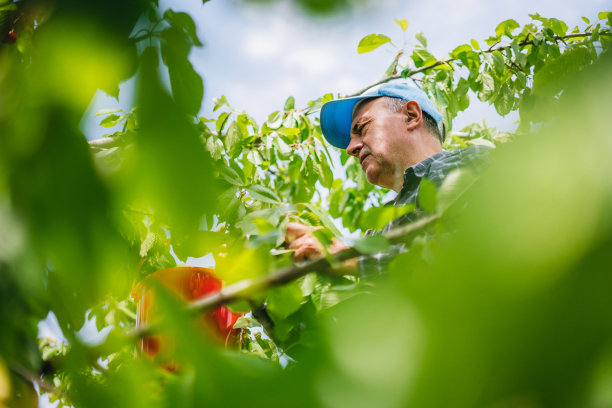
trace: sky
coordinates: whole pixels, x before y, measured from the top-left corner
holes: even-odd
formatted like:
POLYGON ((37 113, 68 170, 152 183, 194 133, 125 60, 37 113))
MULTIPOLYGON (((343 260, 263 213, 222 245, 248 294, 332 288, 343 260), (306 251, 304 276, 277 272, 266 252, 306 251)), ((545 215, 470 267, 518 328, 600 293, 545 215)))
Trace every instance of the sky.
MULTIPOLYGON (((282 0, 260 3, 243 0, 212 0, 204 4, 199 0, 160 0, 160 7, 189 13, 195 20, 198 34, 205 46, 193 50, 189 58, 198 72, 205 80, 205 93, 201 116, 212 117, 212 98, 225 95, 233 108, 243 109, 261 123, 271 112, 281 109, 287 96, 294 96, 298 107, 305 107, 309 101, 328 93, 349 94, 377 81, 395 56, 396 50, 387 44, 370 53, 357 54, 357 45, 363 36, 373 33, 386 34, 398 45, 406 43, 408 53, 415 44, 414 33, 423 32, 428 40, 428 47, 436 56, 443 57, 457 46, 475 39, 482 43, 501 21, 512 18, 523 24, 530 22, 528 14, 537 12, 546 17, 557 17, 570 25, 582 24, 581 15, 595 20, 598 12, 612 10, 612 0, 553 1, 515 0, 511 2, 474 0, 444 0, 421 2, 401 0, 366 0, 366 4, 336 15, 315 17, 306 15, 290 1, 282 0), (395 22, 395 18, 408 20, 409 26, 405 35, 395 22)), ((99 91, 83 120, 82 127, 89 140, 109 132, 96 126, 100 119, 93 114, 103 108, 127 108, 131 103, 131 84, 126 82, 121 88, 119 102, 99 91)), ((504 130, 513 130, 518 116, 512 114, 502 118, 491 108, 472 97, 469 111, 460 114, 453 124, 455 130, 484 118, 492 125, 504 130)))

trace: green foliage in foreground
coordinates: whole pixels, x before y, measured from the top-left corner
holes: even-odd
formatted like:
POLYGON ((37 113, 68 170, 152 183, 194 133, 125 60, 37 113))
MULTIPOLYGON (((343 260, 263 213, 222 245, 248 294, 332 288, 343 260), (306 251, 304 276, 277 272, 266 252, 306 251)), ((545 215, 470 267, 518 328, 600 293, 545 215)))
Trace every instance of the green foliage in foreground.
MULTIPOLYGON (((388 192, 368 184, 356 160, 343 153, 338 161, 323 140, 315 114, 330 93, 300 109, 291 97, 261 125, 246 113, 234 110, 223 97, 216 101, 214 118, 197 117, 204 90, 202 81, 186 58, 191 48, 201 44, 189 15, 160 10, 150 2, 110 3, 58 2, 52 13, 35 2, 16 10, 12 2, 0 3, 1 21, 13 21, 20 40, 0 48, 0 324, 0 405, 33 406, 37 402, 32 383, 62 404, 81 406, 379 406, 383 407, 498 406, 609 406, 612 369, 611 291, 612 193, 609 130, 606 120, 612 96, 611 12, 572 30, 562 21, 533 14, 533 23, 520 28, 512 19, 499 24, 484 51, 477 40, 457 47, 446 58, 431 55, 424 34, 417 34, 418 46, 400 49, 383 80, 411 78, 431 95, 445 115, 447 130, 457 113, 468 108, 470 95, 492 104, 500 115, 520 111, 519 133, 508 136, 478 123, 449 135, 445 146, 451 150, 473 144, 497 145, 491 167, 478 179, 459 173, 440 191, 428 190, 422 200, 438 218, 391 264, 388 275, 375 277, 311 274, 276 288, 252 292, 246 301, 230 305, 236 310, 253 309, 267 332, 262 337, 256 318, 239 319, 242 335, 239 350, 224 349, 198 327, 183 306, 161 289, 158 294, 166 318, 156 328, 177 343, 176 351, 153 360, 135 357, 135 305, 128 295, 133 284, 154 271, 176 265, 171 248, 180 261, 213 253, 217 273, 228 283, 267 276, 290 263, 290 254, 282 248, 286 223, 293 220, 321 227, 320 240, 339 234, 332 218, 351 231, 380 227, 406 208, 388 211, 380 206, 388 192), (116 96, 119 83, 136 75, 136 107, 128 112, 102 112, 100 124, 117 131, 88 146, 77 125, 98 87, 116 96), (36 324, 52 310, 68 343, 37 338, 36 324), (88 344, 77 334, 87 315, 111 332, 100 345, 88 344), (170 361, 181 367, 174 373, 161 368, 170 361), (331 164, 343 178, 334 179, 331 164)), ((391 43, 381 34, 364 38, 360 53, 391 43)), ((386 243, 359 241, 357 248, 367 253, 386 243)), ((396 20, 404 32, 408 22, 396 20)))

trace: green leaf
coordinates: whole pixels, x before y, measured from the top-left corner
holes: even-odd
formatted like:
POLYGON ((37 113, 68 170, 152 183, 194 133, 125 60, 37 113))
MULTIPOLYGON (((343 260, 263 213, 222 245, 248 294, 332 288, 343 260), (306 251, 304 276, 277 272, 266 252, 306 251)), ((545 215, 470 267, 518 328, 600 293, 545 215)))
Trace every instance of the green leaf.
POLYGON ((436 207, 436 203, 437 189, 435 185, 429 180, 423 177, 419 186, 418 193, 418 201, 420 208, 426 211, 430 212, 434 212, 436 207))
POLYGON ((274 143, 276 144, 278 151, 283 158, 289 158, 293 151, 291 147, 283 140, 284 139, 278 136, 274 138, 274 143))
POLYGON ((408 21, 405 19, 398 20, 396 17, 395 21, 401 28, 404 32, 407 30, 408 26, 408 21))
POLYGON ((318 217, 321 222, 323 226, 330 230, 335 236, 341 236, 340 232, 331 221, 326 213, 313 204, 308 203, 304 203, 304 205, 318 217))
POLYGON ((279 222, 280 218, 288 208, 285 206, 279 206, 252 212, 247 215, 236 225, 243 230, 244 234, 250 235, 257 234, 264 234, 269 232, 275 228, 279 222))
POLYGON ((362 214, 359 220, 359 228, 364 231, 369 229, 380 230, 384 228, 391 221, 401 216, 414 210, 415 208, 413 204, 400 207, 390 206, 382 206, 370 208, 362 214))
POLYGON ((262 202, 273 204, 279 204, 281 201, 279 197, 270 189, 266 187, 261 185, 256 184, 248 187, 246 189, 249 194, 252 198, 262 202))
POLYGON ((112 127, 116 125, 124 119, 124 116, 122 116, 115 114, 111 114, 106 117, 100 122, 100 126, 107 127, 112 127))
POLYGON ((236 186, 243 186, 244 184, 243 178, 240 176, 236 170, 230 167, 223 165, 222 165, 220 173, 220 176, 229 183, 236 186))
POLYGON ((221 132, 225 125, 230 114, 231 113, 225 112, 224 112, 220 114, 216 121, 216 128, 217 132, 221 132))
POLYGON ((302 290, 297 282, 293 282, 284 286, 272 289, 268 292, 266 309, 274 321, 283 320, 298 310, 301 306, 303 298, 302 290))
POLYGON ((413 50, 412 58, 414 62, 416 67, 420 67, 432 64, 436 62, 435 58, 429 51, 422 47, 416 46, 413 50))
POLYGON ((195 233, 191 234, 177 243, 173 241, 173 248, 176 254, 181 260, 185 260, 189 257, 199 258, 213 251, 220 246, 226 243, 228 236, 221 232, 209 231, 196 231, 195 233))
POLYGON ((583 16, 581 17, 583 21, 587 24, 590 24, 590 20, 587 17, 583 16))
POLYGON ((512 38, 512 31, 521 26, 515 20, 511 19, 504 21, 497 26, 495 30, 496 35, 499 39, 500 38, 504 35, 508 36, 508 37, 512 38))
POLYGON ((321 158, 321 177, 319 181, 323 187, 327 188, 331 188, 333 183, 334 177, 329 163, 326 157, 322 153, 321 158))
POLYGON ((582 46, 573 46, 567 48, 565 52, 557 58, 548 63, 535 73, 533 81, 533 93, 544 96, 553 96, 562 90, 569 79, 573 75, 589 62, 589 52, 587 48, 582 46))
POLYGON ((108 114, 121 112, 121 110, 119 109, 101 109, 95 112, 96 117, 97 116, 104 115, 108 115, 108 114))
POLYGON ((513 92, 507 84, 503 84, 500 89, 494 103, 497 112, 502 116, 507 115, 512 109, 514 105, 514 99, 513 92))
POLYGON ((491 55, 493 62, 495 71, 498 76, 501 76, 504 71, 505 67, 504 57, 503 56, 500 52, 496 51, 491 54, 491 55))
POLYGON ((464 169, 455 169, 449 173, 447 177, 444 180, 437 194, 436 201, 436 210, 441 213, 451 206, 475 181, 475 176, 471 171, 464 169))
POLYGON ((268 270, 269 256, 267 248, 263 247, 255 249, 237 246, 233 248, 230 248, 226 256, 222 258, 220 257, 216 259, 217 263, 215 271, 228 285, 242 280, 255 278, 266 274, 268 270))
POLYGON ((284 110, 286 111, 294 109, 295 105, 295 100, 293 96, 289 96, 286 101, 284 105, 284 110))
POLYGON ((363 254, 374 254, 384 252, 388 250, 390 245, 388 239, 381 235, 373 235, 371 236, 365 236, 358 239, 354 241, 353 245, 357 251, 363 254))
POLYGON ((611 18, 612 16, 612 12, 610 11, 606 11, 602 12, 599 12, 598 15, 598 19, 601 20, 606 20, 611 18))
POLYGON ((169 9, 164 13, 163 18, 167 21, 174 27, 179 29, 186 33, 189 37, 194 45, 198 46, 202 46, 202 44, 198 38, 196 32, 196 27, 194 22, 190 15, 186 13, 182 12, 175 12, 169 9))
POLYGON ((547 27, 551 29, 555 35, 560 36, 562 36, 566 34, 568 30, 568 26, 562 21, 555 18, 550 18, 547 27))
POLYGON ((156 235, 152 232, 148 232, 147 236, 146 237, 142 242, 141 244, 139 253, 140 257, 144 257, 148 255, 149 250, 153 247, 156 241, 156 235))
POLYGON ((283 120, 283 116, 281 111, 275 111, 268 116, 267 122, 267 126, 271 129, 278 129, 281 125, 283 120))
POLYGON ((255 166, 260 166, 262 163, 262 161, 260 153, 256 150, 250 150, 247 154, 247 158, 250 163, 251 164, 255 166))
POLYGON ((187 113, 191 115, 197 115, 202 103, 204 88, 202 79, 195 70, 187 57, 189 51, 190 45, 185 45, 181 33, 176 29, 171 27, 162 32, 162 55, 167 65, 171 88, 174 99, 179 106, 187 113))
POLYGON ((229 150, 240 141, 240 136, 236 122, 234 122, 236 121, 232 122, 225 136, 224 143, 227 149, 229 150))
POLYGON ((398 62, 399 62, 399 58, 396 57, 386 69, 383 77, 388 77, 396 74, 397 70, 398 62))
POLYGON ((214 106, 213 107, 213 112, 217 110, 221 107, 225 105, 228 105, 225 95, 222 95, 222 96, 218 98, 214 98, 213 101, 214 106))
POLYGON ((255 319, 248 317, 247 317, 241 316, 243 317, 239 317, 233 327, 234 329, 249 328, 257 327, 261 327, 261 323, 260 323, 255 319))
POLYGON ((471 40, 471 44, 473 48, 473 49, 477 51, 481 49, 480 48, 478 42, 474 39, 471 40))
POLYGON ((222 158, 224 151, 225 153, 225 148, 222 141, 214 136, 212 136, 207 139, 206 144, 206 148, 209 152, 211 156, 214 160, 218 160, 222 158))
POLYGON ((300 133, 300 130, 297 128, 282 128, 278 130, 278 132, 286 136, 294 136, 300 133))
POLYGON ((482 87, 481 92, 480 90, 479 96, 482 101, 488 101, 495 93, 495 82, 492 76, 485 72, 481 72, 478 77, 478 81, 479 81, 482 87))
POLYGON ((2 5, 0 5, 0 12, 4 12, 17 10, 17 6, 15 3, 11 2, 10 3, 2 5))
POLYGON ((472 52, 472 48, 470 45, 466 44, 462 44, 462 45, 456 47, 451 53, 452 56, 456 58, 458 58, 460 57, 462 53, 468 52, 472 52))
POLYGON ((416 39, 424 46, 422 47, 427 47, 427 40, 423 32, 417 32, 419 33, 415 34, 416 39))
POLYGON ((386 43, 391 42, 390 38, 384 35, 380 34, 370 34, 361 39, 358 46, 358 53, 364 53, 372 51, 377 48, 386 43))

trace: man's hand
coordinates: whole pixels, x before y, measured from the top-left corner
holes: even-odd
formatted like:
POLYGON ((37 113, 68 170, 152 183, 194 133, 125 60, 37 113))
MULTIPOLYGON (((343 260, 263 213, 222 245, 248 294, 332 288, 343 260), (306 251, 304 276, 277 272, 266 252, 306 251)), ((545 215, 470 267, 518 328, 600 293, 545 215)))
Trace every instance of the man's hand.
MULTIPOLYGON (((323 227, 316 227, 308 226, 298 223, 293 222, 287 224, 285 239, 285 243, 287 244, 289 249, 295 249, 295 253, 293 255, 294 261, 304 261, 321 257, 323 256, 324 252, 322 245, 312 233, 315 230, 322 228, 323 227)), ((332 245, 327 248, 327 251, 332 254, 348 248, 342 242, 335 238, 333 238, 332 245)))

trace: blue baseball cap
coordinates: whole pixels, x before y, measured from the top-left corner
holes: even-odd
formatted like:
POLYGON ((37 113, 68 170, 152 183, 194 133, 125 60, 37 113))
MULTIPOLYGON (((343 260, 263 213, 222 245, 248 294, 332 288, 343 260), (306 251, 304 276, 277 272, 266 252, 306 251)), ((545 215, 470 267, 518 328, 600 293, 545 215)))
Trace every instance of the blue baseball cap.
POLYGON ((346 149, 350 141, 350 134, 353 112, 357 103, 365 99, 369 99, 384 96, 399 98, 408 101, 416 101, 420 106, 422 111, 426 113, 434 119, 436 123, 440 126, 442 121, 442 116, 424 92, 419 88, 399 83, 387 83, 382 85, 376 90, 367 92, 358 96, 329 101, 324 104, 321 109, 320 118, 321 129, 327 141, 332 145, 342 149, 346 149))

